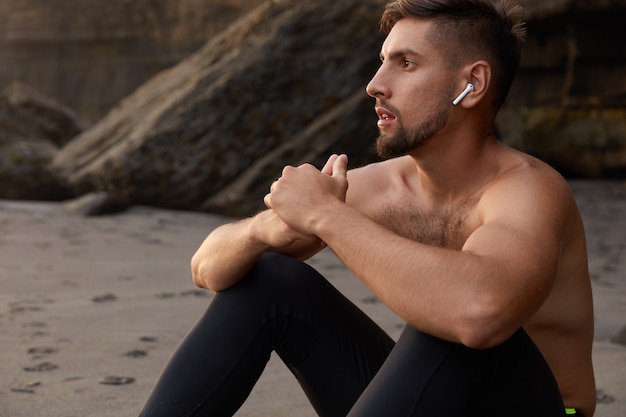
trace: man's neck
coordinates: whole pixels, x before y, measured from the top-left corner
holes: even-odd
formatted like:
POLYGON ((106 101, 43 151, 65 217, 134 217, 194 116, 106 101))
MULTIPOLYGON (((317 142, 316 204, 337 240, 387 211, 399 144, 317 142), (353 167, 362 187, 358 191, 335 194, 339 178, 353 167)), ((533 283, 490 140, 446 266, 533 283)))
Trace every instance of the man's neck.
POLYGON ((495 155, 501 145, 490 131, 481 136, 467 137, 459 137, 446 140, 445 138, 435 138, 411 155, 416 165, 421 189, 436 202, 449 203, 463 199, 480 189, 497 175, 498 170, 495 155))

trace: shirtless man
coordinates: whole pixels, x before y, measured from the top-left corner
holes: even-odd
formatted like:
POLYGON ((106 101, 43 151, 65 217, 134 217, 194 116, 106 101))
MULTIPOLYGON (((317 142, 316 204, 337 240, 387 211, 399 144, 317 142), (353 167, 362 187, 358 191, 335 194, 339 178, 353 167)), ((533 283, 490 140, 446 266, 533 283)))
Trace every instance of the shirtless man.
POLYGON ((318 413, 324 416, 562 416, 566 414, 591 417, 595 408, 595 386, 591 360, 593 309, 582 218, 566 182, 550 166, 501 144, 494 136, 494 118, 508 91, 518 62, 524 32, 517 7, 485 0, 440 0, 399 0, 388 5, 380 24, 387 36, 380 53, 382 63, 366 90, 375 99, 380 135, 376 143, 380 154, 390 159, 347 172, 347 156, 332 155, 321 172, 309 165, 286 167, 265 198, 268 210, 241 222, 225 225, 210 234, 191 260, 195 284, 218 292, 204 317, 179 348, 144 409, 144 416, 231 415, 244 400, 274 349, 295 374, 318 413), (327 244, 353 273, 408 325, 396 344, 313 271, 294 258, 306 259, 327 244))

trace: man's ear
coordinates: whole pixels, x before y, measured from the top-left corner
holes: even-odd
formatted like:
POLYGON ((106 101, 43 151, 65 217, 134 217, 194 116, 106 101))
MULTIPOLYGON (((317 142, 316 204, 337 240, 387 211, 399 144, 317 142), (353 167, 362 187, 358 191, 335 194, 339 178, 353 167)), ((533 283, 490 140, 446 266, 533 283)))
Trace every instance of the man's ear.
POLYGON ((463 73, 465 80, 473 85, 472 91, 467 94, 459 104, 461 106, 465 108, 471 108, 476 106, 480 103, 490 99, 489 89, 491 82, 491 66, 487 61, 481 60, 482 61, 477 61, 465 67, 463 73))

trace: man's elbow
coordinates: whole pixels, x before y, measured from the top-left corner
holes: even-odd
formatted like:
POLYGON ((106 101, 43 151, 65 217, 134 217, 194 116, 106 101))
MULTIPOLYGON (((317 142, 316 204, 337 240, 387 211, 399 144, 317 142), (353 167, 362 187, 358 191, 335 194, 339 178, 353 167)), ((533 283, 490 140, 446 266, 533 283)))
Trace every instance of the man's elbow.
POLYGON ((461 343, 465 346, 474 349, 488 349, 500 345, 510 337, 514 333, 510 332, 488 331, 474 328, 474 329, 469 330, 462 333, 459 338, 461 343))
POLYGON ((209 290, 213 290, 209 284, 206 278, 206 267, 205 262, 201 260, 197 257, 193 256, 191 260, 191 265, 192 281, 196 286, 200 288, 209 290))
POLYGON ((485 349, 497 346, 501 344, 514 334, 517 329, 513 327, 501 308, 495 303, 484 302, 471 307, 472 312, 467 314, 460 322, 462 323, 458 331, 458 336, 460 343, 470 348, 477 349, 485 349))

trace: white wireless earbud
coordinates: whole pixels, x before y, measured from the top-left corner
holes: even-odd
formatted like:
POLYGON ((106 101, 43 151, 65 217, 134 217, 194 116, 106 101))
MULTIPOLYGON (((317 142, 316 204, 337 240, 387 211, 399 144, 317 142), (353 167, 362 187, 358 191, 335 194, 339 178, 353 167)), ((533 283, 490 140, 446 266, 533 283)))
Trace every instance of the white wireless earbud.
POLYGON ((468 82, 467 86, 463 92, 453 101, 453 105, 458 105, 465 96, 467 96, 474 88, 473 84, 469 83, 468 82))

